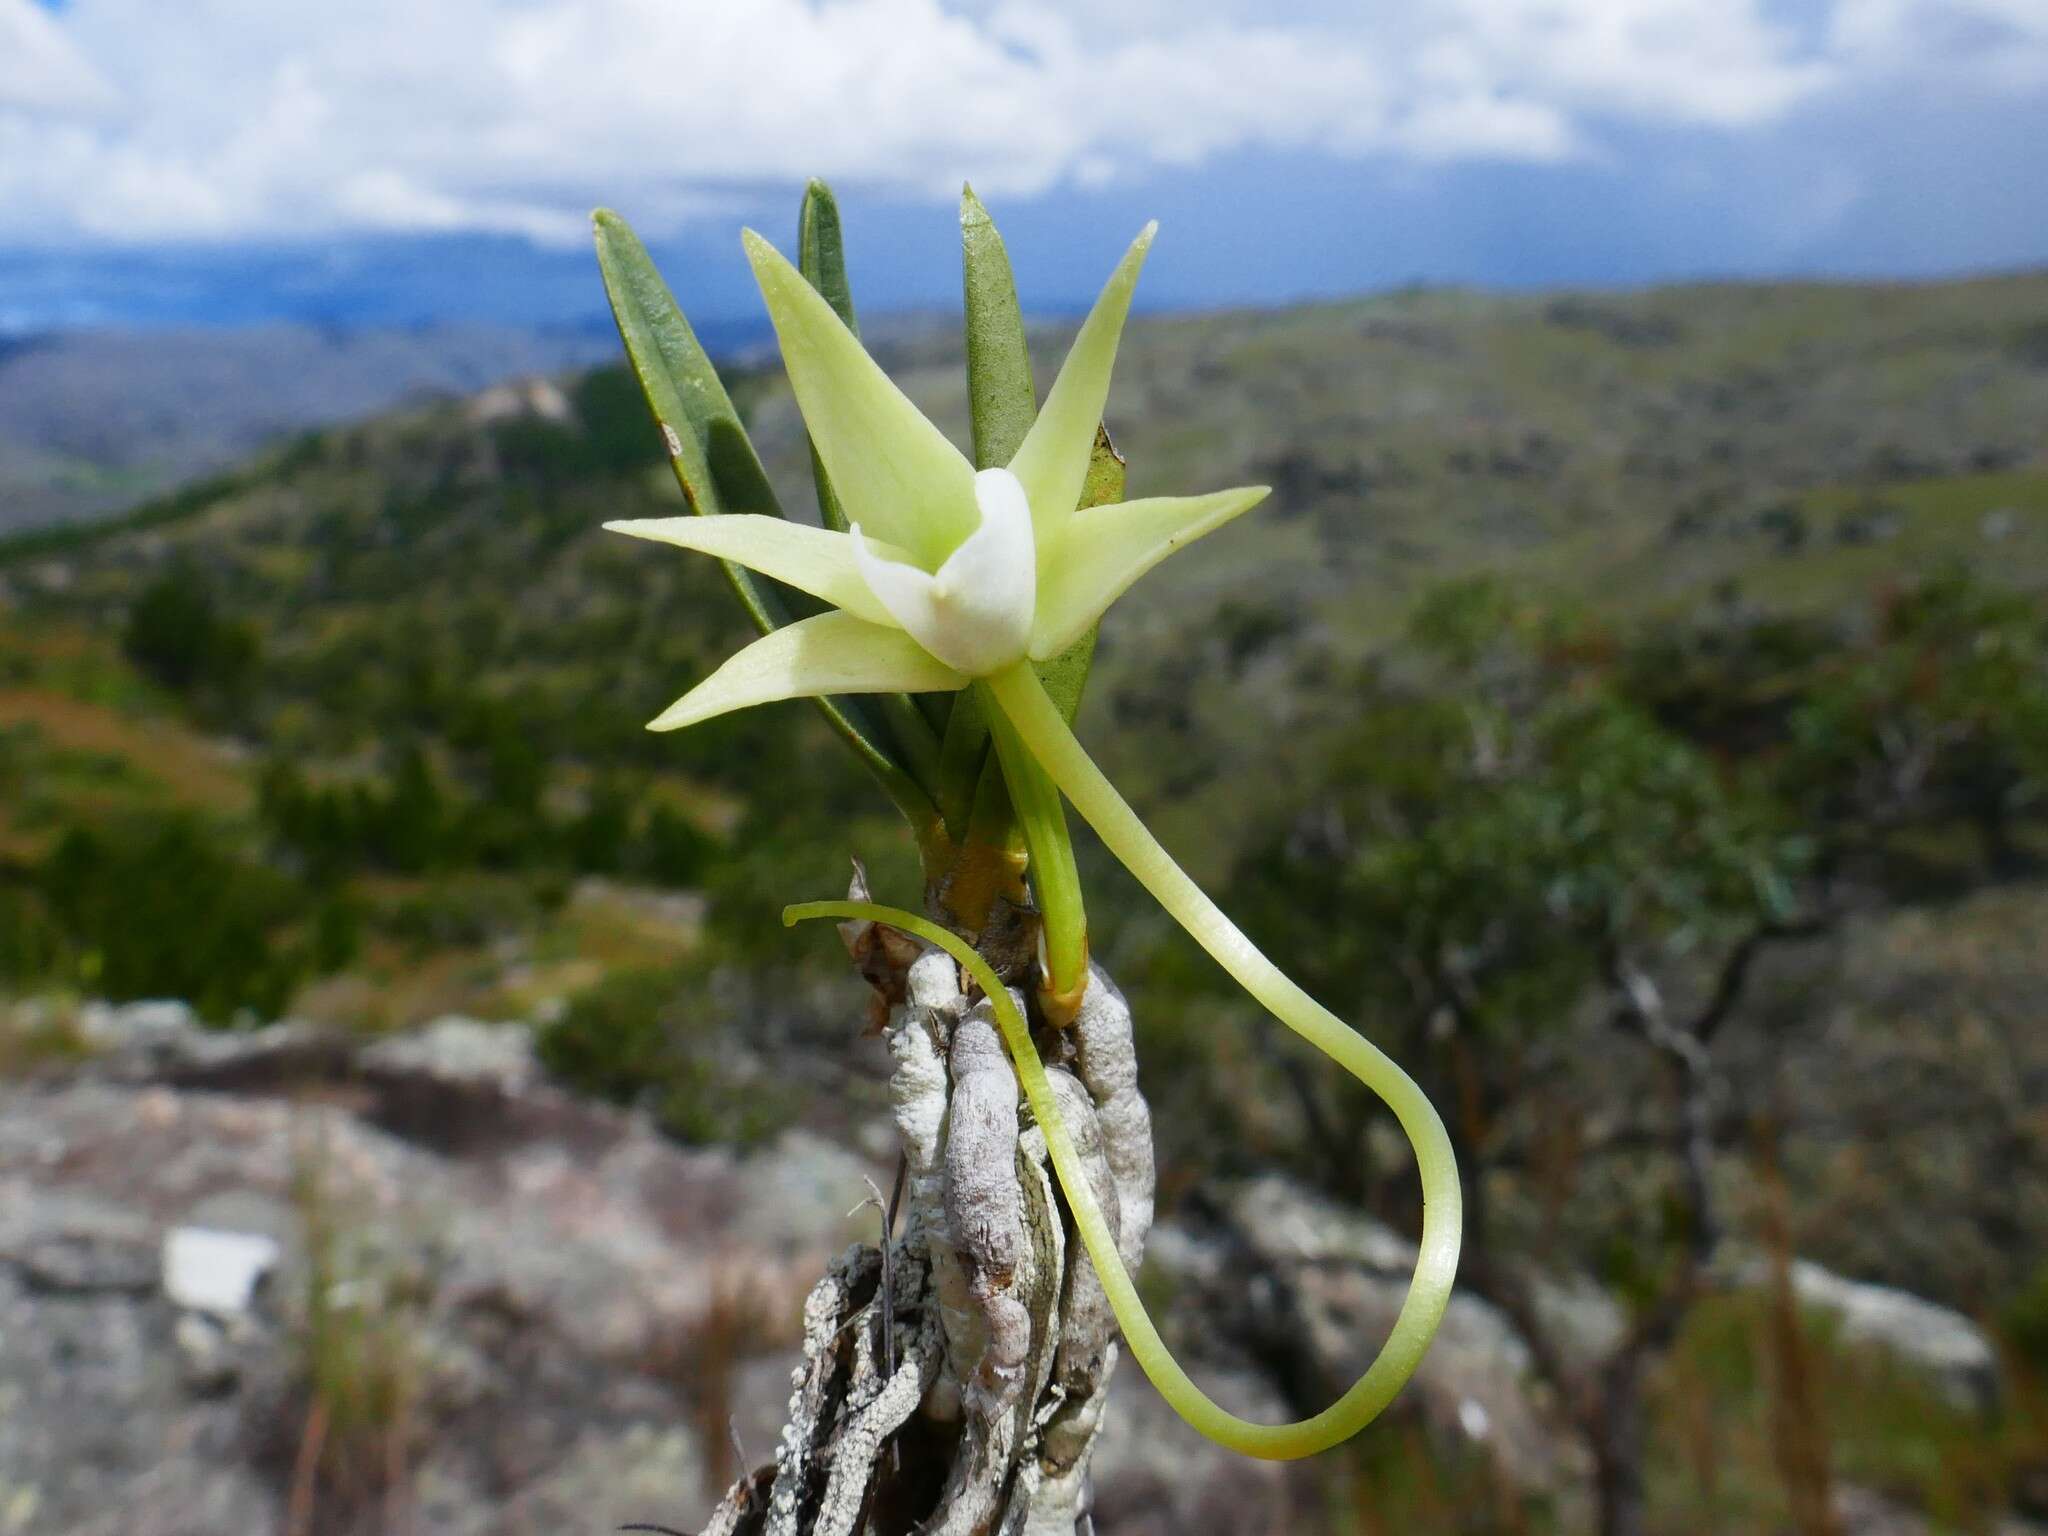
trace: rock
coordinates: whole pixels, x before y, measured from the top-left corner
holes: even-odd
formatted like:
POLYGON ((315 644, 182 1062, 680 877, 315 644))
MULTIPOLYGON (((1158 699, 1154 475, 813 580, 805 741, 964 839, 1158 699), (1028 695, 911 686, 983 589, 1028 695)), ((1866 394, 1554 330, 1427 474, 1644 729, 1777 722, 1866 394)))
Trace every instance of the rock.
POLYGON ((1839 1536, 1927 1536, 1929 1525, 1922 1515, 1896 1503, 1873 1490, 1852 1485, 1835 1488, 1832 1498, 1832 1515, 1839 1536))
POLYGON ((197 1396, 213 1396, 232 1388, 238 1377, 239 1369, 229 1342, 227 1330, 218 1319, 196 1312, 188 1312, 179 1317, 173 1329, 173 1340, 180 1358, 182 1378, 186 1389, 197 1396))
POLYGON ((445 1083, 487 1087, 506 1094, 516 1094, 532 1085, 538 1075, 530 1030, 522 1023, 490 1023, 452 1014, 435 1020, 418 1030, 376 1042, 363 1051, 359 1059, 366 1068, 386 1074, 416 1074, 445 1083))
MULTIPOLYGON (((1302 1465, 1253 1460, 1216 1446, 1188 1428, 1130 1361, 1123 1361, 1110 1381, 1108 1411, 1094 1457, 1096 1530, 1118 1536, 1238 1536, 1247 1531, 1285 1531, 1311 1525, 1318 1508, 1310 1470, 1302 1465)), ((1197 1369, 1203 1389, 1240 1416, 1274 1422, 1289 1417, 1288 1407, 1262 1375, 1240 1365, 1197 1369)))
POLYGON ((183 1225, 167 1233, 163 1245, 163 1284, 165 1295, 177 1307, 225 1318, 247 1314, 254 1301, 258 1286, 276 1268, 281 1252, 277 1239, 264 1235, 183 1225))
POLYGON ((1586 1276, 1539 1276, 1531 1283, 1529 1297, 1540 1327, 1554 1341, 1554 1345, 1573 1366, 1580 1369, 1594 1368, 1620 1344, 1627 1327, 1627 1316, 1622 1306, 1602 1287, 1586 1276))
POLYGON ((881 1217, 871 1207, 854 1210, 876 1184, 886 1198, 888 1172, 879 1164, 799 1127, 782 1133, 763 1149, 741 1160, 735 1170, 741 1200, 735 1215, 736 1232, 765 1247, 829 1256, 853 1240, 875 1241, 881 1217))
MULTIPOLYGON (((371 1480, 359 1510, 323 1481, 321 1536, 406 1528, 458 1536, 537 1536, 650 1520, 688 1531, 733 1465, 724 1445, 731 1422, 751 1458, 769 1457, 786 1409, 800 1302, 832 1252, 875 1235, 875 1212, 847 1213, 893 1164, 800 1127, 749 1157, 675 1146, 637 1116, 573 1100, 535 1073, 524 1028, 455 1017, 371 1045, 299 1024, 225 1035, 164 1004, 95 1013, 96 1057, 0 1090, 0 1533, 138 1536, 281 1530, 309 1417, 307 1221, 323 1223, 343 1257, 328 1298, 375 1297, 340 1314, 381 1328, 348 1344, 382 1374, 392 1405, 353 1452, 371 1480), (389 1500, 376 1481, 390 1465, 403 1473, 389 1500)), ((1414 1246, 1385 1225, 1269 1177, 1228 1186, 1152 1230, 1143 1280, 1174 1295, 1159 1319, 1196 1380, 1234 1411, 1269 1422, 1322 1408, 1375 1352, 1406 1291, 1414 1246)), ((1331 1492, 1315 1468, 1256 1462, 1216 1448, 1183 1425, 1129 1360, 1112 1376, 1110 1413, 1095 1461, 1096 1527, 1107 1536, 1186 1536, 1317 1527, 1331 1492)), ((1582 1454, 1501 1313, 1461 1291, 1420 1373, 1392 1409, 1456 1452, 1480 1452, 1513 1490, 1570 1501, 1583 1479, 1582 1454)), ((1980 1403, 1993 1376, 1989 1346, 1956 1313, 1802 1264, 1794 1272, 1802 1302, 1838 1318, 1843 1338, 1888 1348, 1980 1403)), ((1534 1298, 1550 1329, 1583 1361, 1612 1347, 1621 1314, 1596 1286, 1553 1279, 1534 1298)), ((1850 1494, 1843 1528, 1880 1532, 1902 1513, 1850 1494)))
MULTIPOLYGON (((316 1216, 336 1242, 330 1299, 373 1295, 376 1306, 329 1313, 331 1327, 375 1323, 335 1357, 374 1372, 397 1423, 365 1426, 370 1448, 350 1451, 377 1478, 401 1465, 400 1500, 421 1530, 554 1533, 634 1519, 683 1523, 715 1493, 702 1436, 738 1413, 755 1452, 770 1448, 788 1383, 790 1330, 803 1294, 848 1230, 872 1235, 874 1212, 847 1219, 874 1165, 804 1132, 750 1160, 676 1147, 635 1116, 570 1099, 529 1072, 523 1030, 456 1018, 371 1046, 297 1025, 231 1034, 207 1031, 176 1015, 109 1010, 96 1024, 107 1053, 53 1078, 0 1085, 0 1522, 17 1492, 34 1502, 25 1530, 132 1532, 278 1531, 308 1419, 305 1223, 316 1216)), ((357 1516, 335 1503, 333 1536, 369 1536, 381 1493, 357 1516)))
POLYGON ((157 1246, 150 1225, 129 1212, 96 1200, 75 1198, 46 1188, 28 1192, 25 1197, 0 1201, 0 1261, 14 1264, 29 1289, 46 1293, 69 1294, 108 1292, 138 1295, 154 1293, 160 1276, 157 1246))
POLYGON ((1801 1305, 1834 1321, 1842 1342, 1881 1349, 1921 1374, 1954 1405, 1971 1411, 1987 1411, 1995 1404, 2000 1383, 1997 1352, 1985 1333, 1962 1314, 1899 1290, 1847 1279, 1809 1261, 1795 1260, 1790 1268, 1794 1292, 1801 1305))
POLYGON ((572 424, 575 419, 573 407, 558 385, 543 377, 533 376, 513 380, 488 387, 471 398, 466 413, 472 424, 483 425, 529 417, 563 425, 572 424))
MULTIPOLYGON (((1225 1317, 1252 1357, 1272 1363, 1281 1379, 1293 1383, 1293 1415, 1317 1411, 1350 1386, 1378 1351, 1405 1297, 1416 1254, 1414 1245, 1365 1214, 1338 1206, 1277 1178, 1264 1177, 1228 1186, 1218 1199, 1221 1224, 1206 1232, 1174 1221, 1155 1227, 1148 1263, 1169 1278, 1175 1289, 1201 1292, 1206 1315, 1225 1317)), ((1558 1429, 1545 1386, 1536 1378, 1526 1346, 1501 1312, 1462 1290, 1452 1297, 1434 1343, 1394 1409, 1413 1413, 1451 1445, 1481 1449, 1510 1484, 1529 1492, 1555 1492, 1582 1472, 1583 1453, 1575 1437, 1558 1429)))
POLYGON ((79 1008, 74 1025, 87 1045, 100 1050, 113 1050, 182 1039, 199 1032, 202 1026, 192 1007, 178 1000, 155 1000, 116 1005, 99 1002, 89 1003, 79 1008))

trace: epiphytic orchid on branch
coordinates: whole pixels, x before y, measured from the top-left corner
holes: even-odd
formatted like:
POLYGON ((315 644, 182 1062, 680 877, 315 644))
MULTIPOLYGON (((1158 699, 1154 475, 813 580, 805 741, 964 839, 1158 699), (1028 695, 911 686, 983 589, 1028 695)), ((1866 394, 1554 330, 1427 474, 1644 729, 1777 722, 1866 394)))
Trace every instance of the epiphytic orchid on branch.
POLYGON ((752 705, 799 697, 818 698, 915 827, 934 889, 946 878, 936 866, 1028 872, 1041 923, 1039 1007, 1054 1025, 1070 1018, 1088 981, 1086 919, 1061 801, 1069 801, 1138 880, 1260 1004, 1370 1087, 1394 1112, 1417 1152, 1426 1206, 1417 1271, 1392 1335, 1367 1373, 1328 1411, 1294 1425, 1261 1426, 1230 1416, 1196 1388, 1166 1350, 1137 1295, 1067 1134, 1025 1021, 996 972, 970 942, 987 911, 988 881, 961 880, 962 900, 938 902, 953 927, 866 902, 794 906, 785 917, 851 916, 894 926, 950 951, 986 991, 1079 1230, 1125 1336, 1152 1381, 1194 1427, 1221 1443, 1264 1458, 1305 1456, 1347 1438, 1382 1410, 1421 1359, 1449 1297, 1459 1243, 1461 1192, 1448 1141, 1433 1109, 1405 1072, 1275 968, 1178 867, 1091 760, 1070 729, 1098 621, 1115 600, 1168 555, 1257 505, 1265 487, 1126 501, 1100 425, 1114 358, 1153 226, 1134 240, 1084 322, 1042 408, 1036 405, 1008 261, 993 225, 970 191, 963 201, 970 381, 977 466, 891 383, 855 335, 833 203, 814 182, 800 224, 800 271, 751 230, 743 236, 813 448, 824 527, 785 521, 728 397, 637 240, 614 214, 597 215, 598 251, 622 334, 696 516, 614 522, 607 528, 722 558, 764 634, 658 715, 651 729, 673 730, 752 705))

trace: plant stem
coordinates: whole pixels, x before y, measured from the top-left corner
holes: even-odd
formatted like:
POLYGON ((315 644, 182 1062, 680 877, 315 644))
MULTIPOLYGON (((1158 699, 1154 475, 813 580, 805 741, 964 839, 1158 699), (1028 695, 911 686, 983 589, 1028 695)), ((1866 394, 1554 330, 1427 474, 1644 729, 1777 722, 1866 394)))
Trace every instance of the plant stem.
MULTIPOLYGON (((1190 1423, 1212 1438, 1257 1456, 1281 1459, 1307 1455, 1342 1441, 1378 1414, 1417 1366, 1448 1303, 1460 1248, 1462 1192, 1449 1137, 1428 1098, 1396 1063, 1323 1007, 1268 960, 1176 864, 1090 759, 1028 665, 1017 664, 983 683, 1020 740, 1117 858, 1230 975, 1272 1014, 1366 1085, 1393 1111, 1416 1152, 1425 1201, 1416 1272, 1394 1328, 1378 1358, 1337 1403, 1312 1419, 1285 1426, 1256 1426, 1226 1414, 1188 1381, 1145 1320, 1139 1332, 1124 1313, 1143 1312, 1119 1267, 1114 1283, 1098 1246, 1114 1251, 1103 1229, 1100 1243, 1079 1218, 1086 1186, 1054 1157, 1084 1237, 1135 1354, 1148 1375, 1190 1423)), ((1065 1137, 1046 1127, 1048 1146, 1065 1137)))
POLYGON ((1012 806, 1029 850, 1029 875, 1040 912, 1045 949, 1046 993, 1067 1016, 1054 1022, 1069 1022, 1087 981, 1088 934, 1082 889, 1059 792, 1032 754, 1027 751, 1006 716, 977 685, 997 750, 1003 778, 1008 785, 1012 806))

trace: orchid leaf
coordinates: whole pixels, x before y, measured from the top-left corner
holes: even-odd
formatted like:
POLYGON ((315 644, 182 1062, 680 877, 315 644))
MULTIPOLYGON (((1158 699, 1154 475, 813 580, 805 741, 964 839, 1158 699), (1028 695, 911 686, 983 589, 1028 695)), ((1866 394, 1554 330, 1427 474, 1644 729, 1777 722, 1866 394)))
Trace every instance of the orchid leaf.
MULTIPOLYGON (((846 271, 842 230, 836 200, 823 180, 810 180, 800 210, 798 241, 798 268, 857 339, 859 330, 846 271)), ((807 434, 821 519, 826 527, 844 532, 850 525, 843 506, 833 487, 816 444, 807 434)))
MULTIPOLYGON (((1025 331, 1008 254, 998 228, 970 186, 963 187, 960 215, 963 263, 964 326, 969 405, 976 469, 1005 466, 1025 439, 1037 409, 1025 331)), ((965 695, 946 702, 937 796, 947 827, 960 837, 973 810, 985 771, 994 772, 987 721, 982 710, 965 695)))
MULTIPOLYGON (((970 186, 963 189, 961 208, 966 357, 975 460, 979 469, 1011 463, 1030 436, 1038 414, 1026 332, 1007 248, 993 219, 970 186)), ((946 701, 932 695, 924 702, 948 708, 941 748, 937 798, 948 826, 957 835, 977 800, 987 804, 992 787, 979 783, 984 775, 1000 773, 989 749, 988 722, 970 693, 946 701)), ((1093 655, 1096 633, 1093 626, 1063 652, 1037 665, 1042 681, 1070 723, 1077 710, 1093 655)), ((1126 468, 1098 418, 1076 500, 1089 508, 1122 499, 1126 468)), ((1107 356, 1112 359, 1126 306, 1150 229, 1109 282, 1104 320, 1092 322, 1097 339, 1107 334, 1107 356)), ((1107 358, 1101 371, 1102 395, 1107 396, 1107 358)), ((1075 385, 1068 385, 1068 398, 1077 398, 1075 385)))
POLYGON ((969 186, 963 189, 960 217, 962 235, 966 363, 976 469, 1008 466, 1029 433, 1037 408, 1026 335, 1007 249, 990 215, 969 186))

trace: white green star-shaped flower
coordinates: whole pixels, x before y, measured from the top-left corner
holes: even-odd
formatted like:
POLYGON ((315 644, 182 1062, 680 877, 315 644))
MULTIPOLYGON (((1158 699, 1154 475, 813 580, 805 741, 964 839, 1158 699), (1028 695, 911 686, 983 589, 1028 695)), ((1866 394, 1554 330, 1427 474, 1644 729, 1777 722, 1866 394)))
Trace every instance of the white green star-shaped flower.
POLYGON ((1132 293, 1154 233, 1150 225, 1135 240, 1088 315, 1035 422, 1008 466, 978 471, 893 383, 810 282, 761 237, 748 230, 744 238, 806 426, 852 526, 845 532, 754 514, 617 521, 606 528, 728 559, 824 600, 833 610, 774 631, 741 651, 652 721, 652 730, 676 729, 751 705, 802 696, 956 690, 1024 663, 1055 657, 1089 629, 1126 589, 1169 554, 1254 507, 1268 492, 1253 486, 1199 496, 1150 498, 1077 509, 1132 293))
MULTIPOLYGON (((1084 1244, 1132 1353, 1177 1412, 1208 1437, 1257 1457, 1299 1458, 1343 1441, 1379 1413, 1420 1362, 1449 1298, 1460 1245, 1461 1189, 1449 1141, 1431 1104, 1401 1068, 1283 975, 1177 865, 1082 748, 1034 666, 1065 654, 1125 590, 1168 555, 1258 504, 1265 487, 1080 507, 1118 343, 1154 229, 1149 225, 1129 248, 1083 325, 1047 398, 1007 464, 978 471, 896 387, 812 283, 756 234, 744 236, 813 445, 847 523, 845 531, 741 512, 617 522, 607 528, 720 557, 824 600, 829 611, 768 631, 663 711, 650 728, 675 730, 743 707, 796 697, 975 689, 1028 847, 1042 924, 1040 999, 1049 1022, 1086 987, 1086 927, 1060 797, 1082 814, 1116 858, 1254 999, 1376 1093, 1394 1112, 1415 1148, 1425 1199, 1416 1273, 1392 1332, 1369 1370, 1329 1409, 1297 1424, 1259 1425, 1231 1416, 1193 1384, 1166 1348, 1134 1287, 1063 1120, 1024 1016, 985 959, 958 934, 915 914, 866 902, 817 902, 789 908, 784 918, 849 917, 890 924, 949 951, 987 994, 1084 1244)), ((623 331, 651 395, 648 358, 696 364, 686 326, 665 330, 641 250, 632 271, 607 267, 623 331)), ((707 365, 677 376, 700 395, 711 391, 707 365)), ((600 223, 600 243, 631 240, 619 226, 600 223)), ((672 388, 671 407, 689 412, 683 388, 672 388)))

